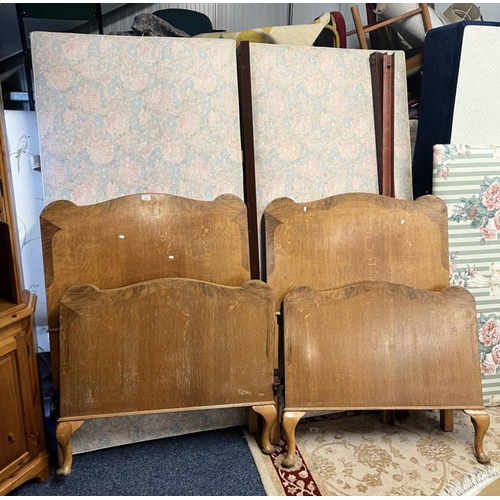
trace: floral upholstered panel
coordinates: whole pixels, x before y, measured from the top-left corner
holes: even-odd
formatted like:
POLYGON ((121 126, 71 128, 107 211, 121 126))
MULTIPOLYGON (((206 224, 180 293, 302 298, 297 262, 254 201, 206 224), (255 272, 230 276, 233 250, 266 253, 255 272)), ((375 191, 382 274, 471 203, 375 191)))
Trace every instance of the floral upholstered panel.
POLYGON ((486 405, 500 405, 500 146, 478 146, 458 144, 454 145, 434 145, 434 154, 433 192, 445 201, 448 208, 450 260, 450 284, 465 287, 475 296, 477 307, 478 337, 483 387, 484 401, 486 405))
POLYGON ((129 194, 143 192, 161 192, 199 199, 213 199, 222 193, 231 193, 243 198, 243 190, 235 45, 233 40, 219 40, 87 35, 37 32, 32 35, 33 59, 43 178, 46 204, 59 199, 68 199, 78 204, 90 204, 129 194))
MULTIPOLYGON (((251 44, 250 48, 258 215, 260 219, 266 206, 274 199, 285 196, 303 202, 348 192, 378 192, 377 167, 372 88, 369 57, 370 51, 313 47, 296 47, 281 45, 251 44)), ((396 198, 412 199, 411 165, 405 60, 403 52, 395 52, 395 182, 396 198)))

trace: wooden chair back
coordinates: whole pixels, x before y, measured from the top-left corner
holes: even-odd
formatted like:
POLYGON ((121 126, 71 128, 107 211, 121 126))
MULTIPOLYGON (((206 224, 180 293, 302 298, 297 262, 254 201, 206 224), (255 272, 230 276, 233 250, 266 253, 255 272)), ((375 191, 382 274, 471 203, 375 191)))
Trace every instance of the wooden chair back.
MULTIPOLYGON (((393 18, 365 25, 364 26, 357 5, 351 6, 351 11, 355 28, 354 30, 348 32, 347 36, 356 33, 358 39, 359 45, 361 49, 369 49, 366 37, 366 35, 371 33, 379 29, 393 24, 416 15, 421 15, 424 31, 426 32, 433 28, 427 3, 419 3, 417 8, 404 13, 393 18)), ((410 72, 421 66, 423 61, 423 54, 420 52, 407 58, 406 63, 407 71, 410 72)))

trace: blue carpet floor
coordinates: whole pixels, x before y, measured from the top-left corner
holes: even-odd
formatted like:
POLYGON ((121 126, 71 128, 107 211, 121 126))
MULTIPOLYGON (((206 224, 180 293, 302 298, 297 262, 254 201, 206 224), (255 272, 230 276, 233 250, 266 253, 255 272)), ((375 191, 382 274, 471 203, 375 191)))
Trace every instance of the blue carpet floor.
POLYGON ((76 455, 74 457, 72 474, 65 477, 56 476, 54 466, 50 479, 40 484, 31 480, 15 490, 9 495, 36 496, 69 496, 139 495, 216 496, 265 496, 266 494, 241 428, 230 428, 152 441, 76 455))

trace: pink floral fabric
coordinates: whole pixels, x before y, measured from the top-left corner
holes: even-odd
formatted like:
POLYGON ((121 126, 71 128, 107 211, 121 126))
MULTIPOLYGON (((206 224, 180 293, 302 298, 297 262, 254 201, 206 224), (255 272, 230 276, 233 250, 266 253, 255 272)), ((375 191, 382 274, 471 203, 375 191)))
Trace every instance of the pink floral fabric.
MULTIPOLYGON (((267 205, 274 199, 285 196, 303 202, 348 192, 378 192, 377 164, 369 51, 312 47, 294 47, 282 45, 250 44, 251 64, 258 216, 261 217, 267 205)), ((395 59, 395 184, 396 198, 412 199, 410 136, 407 106, 406 71, 403 54, 397 51, 395 59)))
POLYGON ((447 204, 449 221, 450 269, 450 284, 467 288, 476 298, 478 338, 480 357, 480 367, 483 378, 484 403, 488 405, 500 405, 500 150, 499 146, 479 146, 456 144, 456 145, 434 145, 434 193, 442 198, 447 204))
POLYGON ((243 198, 243 182, 239 119, 235 42, 231 40, 178 39, 172 38, 105 36, 37 32, 32 37, 33 58, 45 198, 46 203, 59 199, 68 199, 78 204, 91 204, 124 195, 142 192, 161 192, 199 199, 213 199, 222 193, 231 193, 243 198))

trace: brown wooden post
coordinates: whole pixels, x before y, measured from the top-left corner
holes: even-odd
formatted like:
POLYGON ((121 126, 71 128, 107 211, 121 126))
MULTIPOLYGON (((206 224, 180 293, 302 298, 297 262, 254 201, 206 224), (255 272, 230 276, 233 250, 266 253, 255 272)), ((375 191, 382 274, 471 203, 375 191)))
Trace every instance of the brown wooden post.
POLYGON ((394 55, 383 53, 372 53, 370 56, 370 64, 371 70, 376 142, 379 188, 379 194, 386 196, 395 197, 394 178, 394 55))
POLYGON ((239 94, 240 124, 242 151, 243 157, 244 191, 245 202, 247 206, 250 270, 252 279, 260 279, 259 252, 257 211, 256 190, 254 149, 253 124, 252 97, 250 63, 250 51, 249 42, 242 42, 237 50, 237 67, 239 94))

